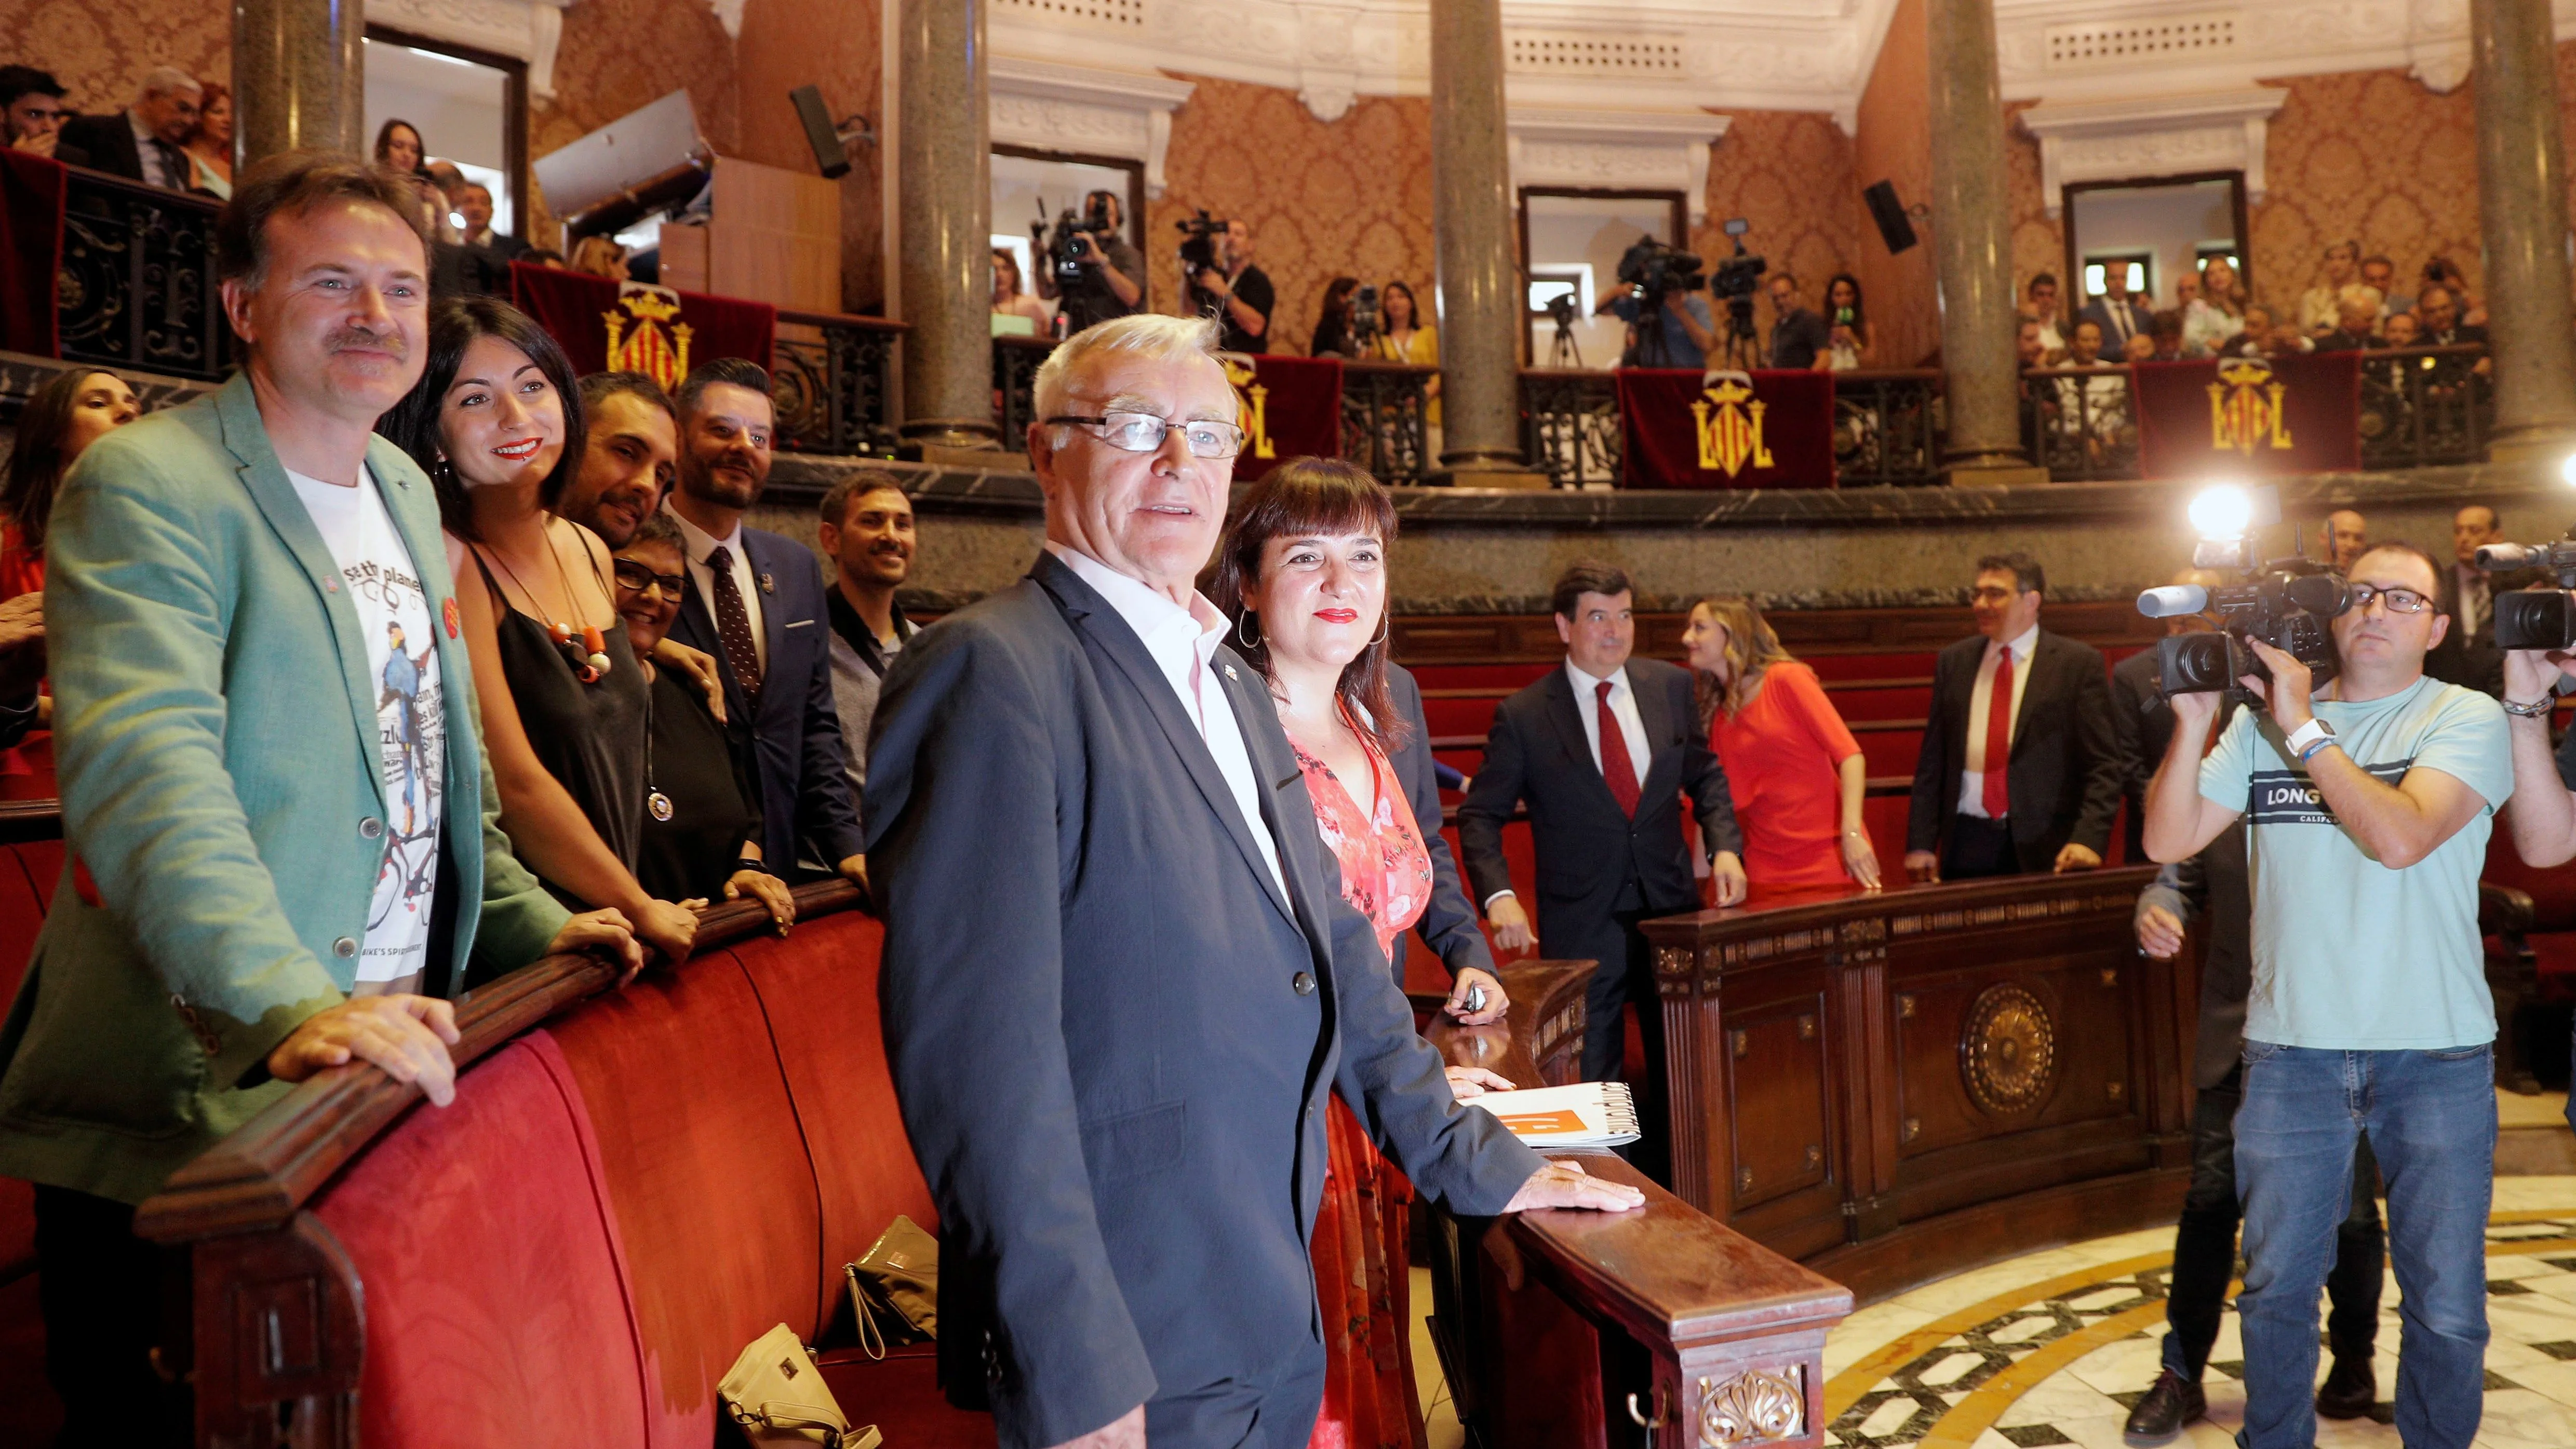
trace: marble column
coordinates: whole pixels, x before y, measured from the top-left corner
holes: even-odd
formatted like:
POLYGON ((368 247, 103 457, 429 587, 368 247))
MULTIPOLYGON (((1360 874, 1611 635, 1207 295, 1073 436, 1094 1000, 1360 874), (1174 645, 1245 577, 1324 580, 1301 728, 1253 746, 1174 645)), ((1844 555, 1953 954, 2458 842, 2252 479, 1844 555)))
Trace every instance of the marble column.
POLYGON ((243 165, 281 151, 321 147, 365 156, 370 140, 364 133, 363 7, 354 0, 236 0, 233 13, 233 76, 237 159, 243 165))
POLYGON ((2497 463, 2541 462, 2554 466, 2576 445, 2576 334, 2571 334, 2567 180, 2554 66, 2556 55, 2550 0, 2471 0, 2481 225, 2495 406, 2490 458, 2497 463))
POLYGON ((1546 487, 1546 476, 1530 470, 1521 450, 1518 395, 1518 343, 1522 309, 1503 79, 1503 31, 1499 0, 1430 0, 1432 155, 1444 445, 1431 481, 1478 487, 1546 487))
POLYGON ((1932 222, 1937 264, 1947 422, 1942 468, 1944 480, 1957 486, 2047 482, 2045 470, 2031 466, 2021 439, 2015 301, 2009 228, 2009 185, 1993 0, 1928 0, 1929 138, 1932 173, 1932 222))
POLYGON ((991 402, 989 109, 986 44, 986 0, 901 0, 898 165, 902 315, 909 328, 902 342, 904 418, 900 433, 936 462, 935 449, 994 449, 997 437, 991 402))

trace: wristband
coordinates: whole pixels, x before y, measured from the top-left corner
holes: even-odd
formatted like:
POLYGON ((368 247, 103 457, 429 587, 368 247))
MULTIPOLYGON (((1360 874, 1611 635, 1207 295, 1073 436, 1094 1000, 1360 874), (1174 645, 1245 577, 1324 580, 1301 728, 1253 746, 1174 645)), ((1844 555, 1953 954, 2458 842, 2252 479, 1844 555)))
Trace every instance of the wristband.
POLYGON ((774 876, 776 873, 768 870, 763 860, 747 857, 740 857, 735 864, 735 873, 746 871, 754 873, 774 876))
POLYGON ((2519 705, 2508 698, 2501 700, 2502 708, 2510 715, 2521 718, 2545 718, 2554 710, 2556 698, 2554 690, 2537 701, 2527 705, 2519 705))
POLYGON ((2329 735, 2314 742, 2298 755, 2298 760, 2304 764, 2327 747, 2339 747, 2341 742, 2333 736, 2329 735))

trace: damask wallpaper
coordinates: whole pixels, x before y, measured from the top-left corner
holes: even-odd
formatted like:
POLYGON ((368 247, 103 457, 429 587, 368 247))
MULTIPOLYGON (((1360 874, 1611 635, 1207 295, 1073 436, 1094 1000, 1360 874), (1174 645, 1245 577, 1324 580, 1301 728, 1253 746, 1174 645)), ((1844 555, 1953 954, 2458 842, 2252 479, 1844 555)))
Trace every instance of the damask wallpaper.
POLYGON ((1929 83, 1924 0, 1899 0, 1859 107, 1850 184, 1854 208, 1852 267, 1863 285, 1879 365, 1894 367, 1922 366, 1941 346, 1931 229, 1939 220, 1917 221, 1918 245, 1901 254, 1889 254, 1857 194, 1881 178, 1892 181, 1901 203, 1911 206, 1930 202, 1929 83))
POLYGON ((1427 314, 1435 308, 1429 100, 1415 97, 1361 97, 1336 123, 1322 123, 1288 90, 1189 75, 1198 89, 1174 114, 1164 197, 1149 204, 1146 232, 1151 298, 1156 310, 1177 311, 1182 295, 1175 224, 1203 207, 1218 219, 1246 219, 1252 224, 1256 262, 1270 277, 1278 295, 1270 334, 1273 351, 1306 353, 1326 285, 1341 274, 1379 285, 1396 278, 1409 283, 1427 314))
MULTIPOLYGON (((1726 135, 1712 148, 1706 196, 1707 219, 1691 233, 1692 246, 1712 264, 1734 252, 1722 228, 1727 218, 1742 217, 1749 223, 1744 239, 1748 251, 1764 256, 1772 273, 1788 270, 1798 277, 1808 305, 1822 308, 1827 281, 1834 273, 1852 270, 1860 208, 1853 166, 1853 144, 1826 114, 1736 110, 1726 135)), ((1757 326, 1768 329, 1773 317, 1767 302, 1757 306, 1757 326)))
POLYGON ((107 0, 0 0, 0 59, 34 65, 53 73, 68 89, 64 104, 83 113, 105 113, 128 105, 143 76, 159 64, 176 65, 203 79, 229 83, 231 7, 220 0, 157 0, 150 8, 150 24, 138 24, 134 6, 107 0))
MULTIPOLYGON (((835 0, 827 5, 807 0, 749 0, 734 56, 739 113, 739 156, 802 173, 813 165, 812 150, 787 94, 798 85, 817 84, 835 118, 861 112, 882 123, 881 10, 878 0, 835 0)), ((842 289, 844 310, 873 309, 884 303, 881 176, 886 162, 881 146, 862 144, 854 149, 852 170, 838 182, 842 208, 842 289)))

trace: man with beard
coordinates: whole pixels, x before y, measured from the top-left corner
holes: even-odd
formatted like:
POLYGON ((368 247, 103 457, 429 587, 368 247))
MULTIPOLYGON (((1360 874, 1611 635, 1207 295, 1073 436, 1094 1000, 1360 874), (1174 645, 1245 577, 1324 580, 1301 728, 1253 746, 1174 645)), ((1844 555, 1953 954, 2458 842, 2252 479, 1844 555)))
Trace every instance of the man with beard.
POLYGON ((668 637, 718 657, 724 673, 725 714, 738 748, 748 750, 760 792, 763 856, 773 873, 790 874, 805 862, 863 883, 862 837, 850 786, 832 683, 824 580, 812 550, 786 536, 743 526, 742 514, 756 502, 770 470, 774 415, 767 371, 744 359, 716 359, 694 369, 673 398, 681 421, 676 488, 665 505, 682 532, 690 589, 668 637))
POLYGON ((579 381, 587 439, 582 465, 557 502, 555 513, 596 533, 612 552, 628 547, 645 518, 658 511, 674 480, 678 453, 678 427, 672 399, 654 379, 640 372, 619 371, 590 374, 579 381))
POLYGON ((916 630, 895 600, 895 591, 907 578, 915 547, 915 513, 898 477, 882 469, 862 469, 844 477, 828 491, 820 506, 819 540, 823 551, 836 564, 836 577, 829 592, 831 677, 853 793, 864 791, 870 728, 884 675, 916 630))

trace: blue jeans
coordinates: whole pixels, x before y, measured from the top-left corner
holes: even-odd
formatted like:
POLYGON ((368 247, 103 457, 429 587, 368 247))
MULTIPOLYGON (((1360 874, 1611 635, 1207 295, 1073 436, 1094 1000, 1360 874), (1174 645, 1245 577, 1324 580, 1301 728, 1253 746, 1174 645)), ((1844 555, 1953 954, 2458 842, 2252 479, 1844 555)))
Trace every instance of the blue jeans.
POLYGON ((2247 1407, 2242 1442, 2250 1449, 2305 1449, 2314 1442, 2319 1297, 2349 1205, 2356 1138, 2366 1132, 2379 1162, 2388 1194, 2388 1250, 2402 1294, 2402 1331, 2394 1422, 2409 1449, 2466 1449, 2481 1423, 2487 1329, 2484 1248, 2497 1132, 2491 1046, 2445 1051, 2344 1051, 2288 1047, 2249 1040, 2244 1049, 2244 1099, 2234 1124, 2246 1270, 2238 1303, 2246 1363, 2247 1407))

